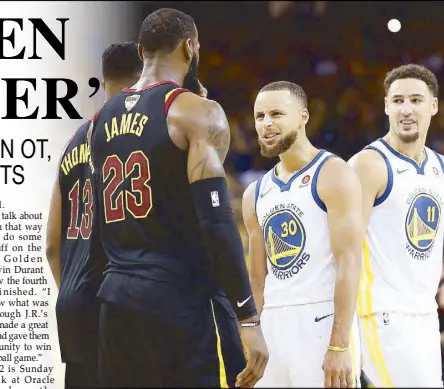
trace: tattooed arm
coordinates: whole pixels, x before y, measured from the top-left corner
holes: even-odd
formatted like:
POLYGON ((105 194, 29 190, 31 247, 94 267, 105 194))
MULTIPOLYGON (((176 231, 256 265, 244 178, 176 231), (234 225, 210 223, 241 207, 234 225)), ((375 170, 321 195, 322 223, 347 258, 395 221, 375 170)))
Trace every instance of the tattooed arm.
POLYGON ((188 151, 188 176, 190 184, 203 179, 218 177, 225 177, 225 172, 223 166, 224 161, 227 154, 230 142, 230 128, 225 114, 221 106, 215 101, 204 99, 191 93, 183 93, 177 97, 170 108, 167 120, 169 131, 174 143, 179 147, 188 151))
POLYGON ((187 172, 194 199, 194 204, 204 239, 204 243, 215 274, 221 286, 226 292, 240 320, 254 316, 256 311, 247 272, 242 243, 232 211, 223 164, 228 151, 230 139, 230 131, 228 122, 222 107, 216 102, 204 99, 192 93, 182 93, 173 102, 168 113, 167 121, 169 133, 173 135, 176 144, 180 143, 179 133, 182 137, 182 148, 188 150, 187 172), (247 300, 246 304, 240 304, 247 300))
MULTIPOLYGON (((170 133, 181 133, 188 150, 187 172, 194 199, 194 205, 201 229, 203 243, 216 280, 226 294, 238 318, 241 322, 258 322, 256 307, 250 284, 244 256, 242 243, 232 211, 223 165, 228 151, 230 140, 230 131, 228 122, 222 107, 214 101, 203 99, 191 93, 184 93, 177 97, 170 108, 167 121, 170 133)), ((240 387, 252 387, 262 376, 268 360, 268 351, 259 325, 254 327, 241 327, 241 335, 247 358, 247 364, 244 370, 238 375, 236 384, 240 387)))
POLYGON ((228 122, 222 107, 217 103, 212 101, 208 101, 208 107, 202 120, 201 126, 196 126, 194 131, 190 132, 187 137, 189 142, 188 167, 188 176, 190 183, 209 178, 216 177, 225 177, 225 172, 223 166, 229 147, 230 141, 230 130, 228 122))

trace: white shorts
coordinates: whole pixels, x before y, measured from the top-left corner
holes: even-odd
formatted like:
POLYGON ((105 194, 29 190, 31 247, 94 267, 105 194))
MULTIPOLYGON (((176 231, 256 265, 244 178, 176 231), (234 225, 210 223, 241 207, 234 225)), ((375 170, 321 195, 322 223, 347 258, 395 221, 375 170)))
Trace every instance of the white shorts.
MULTIPOLYGON (((324 387, 324 373, 322 369, 324 358, 330 338, 333 321, 334 306, 333 301, 313 304, 264 309, 261 316, 261 325, 269 353, 269 360, 262 379, 254 387, 324 387)), ((360 387, 360 346, 358 325, 356 318, 352 328, 352 337, 350 345, 353 362, 353 374, 357 379, 357 386, 360 387)))
POLYGON ((377 313, 359 318, 360 335, 363 358, 363 370, 376 387, 443 387, 442 377, 440 332, 437 313, 422 315, 415 315, 395 312, 377 313))

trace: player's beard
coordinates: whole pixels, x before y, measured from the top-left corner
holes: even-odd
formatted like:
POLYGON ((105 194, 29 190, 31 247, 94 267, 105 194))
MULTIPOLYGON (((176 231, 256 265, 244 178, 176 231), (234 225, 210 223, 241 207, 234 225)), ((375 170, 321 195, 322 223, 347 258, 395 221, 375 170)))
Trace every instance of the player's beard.
POLYGON ((198 55, 194 54, 189 67, 188 71, 184 77, 183 88, 187 89, 196 94, 199 94, 200 90, 200 87, 198 77, 198 67, 197 56, 198 55))
POLYGON ((260 138, 258 139, 259 141, 261 155, 267 158, 272 158, 277 156, 285 152, 293 145, 297 138, 297 131, 295 130, 289 133, 280 139, 276 144, 272 145, 268 145, 262 142, 260 138))
POLYGON ((415 143, 419 138, 419 131, 417 131, 413 133, 403 134, 398 134, 399 139, 404 143, 406 144, 415 143))

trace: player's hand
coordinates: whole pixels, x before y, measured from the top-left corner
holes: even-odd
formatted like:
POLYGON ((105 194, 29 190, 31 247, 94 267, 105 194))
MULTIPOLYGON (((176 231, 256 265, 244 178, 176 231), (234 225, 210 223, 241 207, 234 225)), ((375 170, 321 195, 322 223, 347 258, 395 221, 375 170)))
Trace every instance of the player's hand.
POLYGON ((204 87, 200 81, 199 79, 198 81, 200 90, 199 88, 199 90, 198 94, 200 97, 207 98, 208 92, 208 90, 204 87))
POLYGON ((236 382, 236 387, 247 388, 252 388, 262 377, 269 358, 268 349, 260 326, 254 327, 241 327, 240 333, 246 356, 247 364, 244 370, 238 374, 236 382))
POLYGON ((324 372, 324 388, 348 388, 355 387, 355 383, 353 379, 352 368, 352 362, 351 353, 348 351, 332 351, 328 350, 325 355, 323 365, 322 367, 324 372))

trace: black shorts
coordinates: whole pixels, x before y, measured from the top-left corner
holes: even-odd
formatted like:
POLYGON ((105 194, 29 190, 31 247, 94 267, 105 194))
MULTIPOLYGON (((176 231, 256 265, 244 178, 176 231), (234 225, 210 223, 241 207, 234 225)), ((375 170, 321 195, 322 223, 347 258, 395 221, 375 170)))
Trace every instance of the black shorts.
POLYGON ((91 362, 73 363, 66 362, 65 379, 65 389, 97 388, 99 387, 98 372, 98 361, 89 361, 91 362))
POLYGON ((102 302, 99 328, 99 380, 105 387, 134 388, 163 387, 234 387, 237 375, 244 368, 246 363, 236 319, 226 305, 226 301, 212 299, 191 312, 185 312, 174 322, 152 315, 143 314, 109 302, 102 302))

